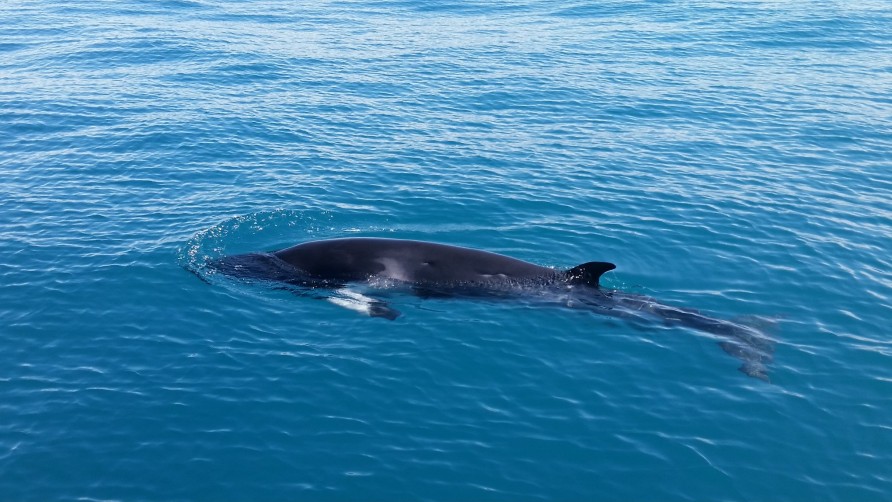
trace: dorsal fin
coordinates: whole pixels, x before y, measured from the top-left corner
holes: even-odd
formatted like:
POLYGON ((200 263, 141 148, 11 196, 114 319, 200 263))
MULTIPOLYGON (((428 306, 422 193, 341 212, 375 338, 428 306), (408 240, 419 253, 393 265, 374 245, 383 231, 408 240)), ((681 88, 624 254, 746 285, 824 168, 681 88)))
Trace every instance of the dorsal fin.
POLYGON ((617 268, 614 264, 607 262, 589 262, 577 266, 570 269, 566 272, 570 283, 579 284, 583 284, 596 287, 599 286, 599 277, 606 272, 617 268))

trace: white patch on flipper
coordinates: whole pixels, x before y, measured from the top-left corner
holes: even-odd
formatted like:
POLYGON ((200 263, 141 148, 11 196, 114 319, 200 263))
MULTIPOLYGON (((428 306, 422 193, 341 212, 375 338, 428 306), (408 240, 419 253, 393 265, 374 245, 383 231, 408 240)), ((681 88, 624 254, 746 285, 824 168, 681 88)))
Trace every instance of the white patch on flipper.
POLYGON ((327 298, 328 301, 336 305, 371 316, 371 307, 377 300, 354 291, 347 289, 340 289, 335 292, 337 296, 327 298))

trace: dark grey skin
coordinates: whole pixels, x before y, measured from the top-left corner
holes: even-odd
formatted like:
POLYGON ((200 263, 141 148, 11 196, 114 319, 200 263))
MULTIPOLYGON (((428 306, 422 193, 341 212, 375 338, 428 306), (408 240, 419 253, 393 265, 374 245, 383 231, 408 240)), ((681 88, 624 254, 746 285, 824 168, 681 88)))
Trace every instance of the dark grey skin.
POLYGON ((587 274, 597 274, 594 280, 606 271, 614 269, 615 265, 603 262, 590 262, 566 272, 558 271, 499 254, 473 249, 435 243, 409 240, 374 238, 344 238, 303 243, 272 253, 279 259, 312 276, 329 280, 351 282, 366 280, 375 277, 419 285, 440 286, 472 285, 497 287, 510 281, 551 281, 576 278, 580 279, 587 274))
MULTIPOLYGON (((557 270, 491 252, 429 242, 380 238, 342 238, 308 242, 270 253, 257 253, 229 256, 209 263, 209 268, 229 276, 270 281, 289 285, 299 293, 332 299, 325 291, 333 291, 351 284, 363 284, 377 291, 406 288, 420 297, 440 297, 537 298, 543 302, 584 309, 610 316, 682 326, 715 335, 725 351, 743 361, 740 370, 753 377, 768 381, 765 364, 771 361, 773 349, 771 341, 756 329, 745 325, 704 315, 694 310, 664 305, 649 297, 600 288, 599 277, 616 266, 606 262, 589 262, 567 270, 557 270)), ((367 302, 365 310, 370 316, 394 319, 400 314, 382 300, 363 297, 367 302)))

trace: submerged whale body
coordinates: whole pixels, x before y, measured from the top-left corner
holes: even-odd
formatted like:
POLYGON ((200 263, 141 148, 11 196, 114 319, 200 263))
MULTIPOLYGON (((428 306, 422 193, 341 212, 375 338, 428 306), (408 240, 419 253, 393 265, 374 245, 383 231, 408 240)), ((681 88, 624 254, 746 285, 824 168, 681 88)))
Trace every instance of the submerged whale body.
POLYGON ((664 305, 649 297, 600 288, 599 278, 616 266, 608 262, 588 262, 566 270, 553 269, 495 253, 480 250, 423 241, 381 238, 342 238, 307 242, 269 253, 253 253, 227 256, 207 263, 210 269, 231 277, 268 281, 289 286, 295 293, 316 296, 375 317, 396 318, 401 314, 375 295, 385 290, 405 288, 419 297, 535 297, 546 303, 554 303, 573 308, 582 308, 601 314, 637 320, 659 321, 667 325, 687 327, 716 336, 723 350, 742 361, 741 372, 753 377, 768 381, 766 364, 772 360, 772 342, 756 329, 746 325, 703 315, 695 310, 664 305), (353 286, 365 287, 368 291, 357 292, 353 286))

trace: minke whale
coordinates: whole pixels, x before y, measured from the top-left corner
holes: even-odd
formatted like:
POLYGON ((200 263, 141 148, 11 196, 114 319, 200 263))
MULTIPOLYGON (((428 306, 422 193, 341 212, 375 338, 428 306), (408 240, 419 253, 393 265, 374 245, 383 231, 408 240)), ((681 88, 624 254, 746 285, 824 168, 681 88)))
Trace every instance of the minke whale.
POLYGON ((395 319, 401 314, 385 301, 391 291, 405 291, 422 298, 446 298, 453 297, 506 299, 523 297, 572 308, 582 308, 599 314, 639 321, 659 322, 669 326, 681 326, 714 336, 723 350, 742 361, 740 372, 768 382, 767 364, 773 360, 773 342, 756 328, 738 322, 710 317, 695 310, 662 304, 651 297, 602 288, 598 280, 604 273, 617 268, 613 263, 592 261, 564 270, 546 267, 492 252, 431 242, 386 238, 356 237, 311 241, 276 251, 224 256, 206 263, 208 270, 234 278, 270 282, 300 295, 326 299, 336 304, 376 317, 395 319))

